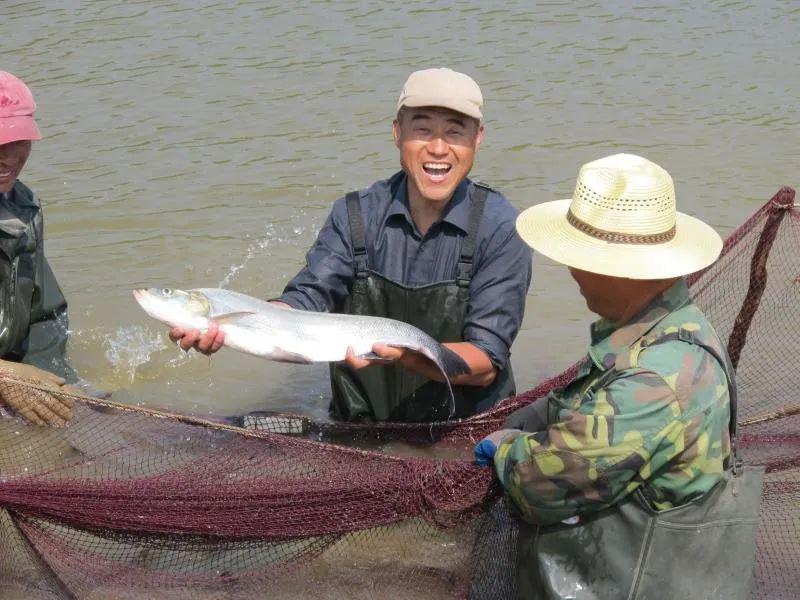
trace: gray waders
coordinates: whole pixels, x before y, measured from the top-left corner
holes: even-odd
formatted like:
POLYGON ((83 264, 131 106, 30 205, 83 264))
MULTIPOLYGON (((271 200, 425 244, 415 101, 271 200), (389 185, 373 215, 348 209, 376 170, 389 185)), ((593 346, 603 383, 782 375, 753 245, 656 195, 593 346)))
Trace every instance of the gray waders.
MULTIPOLYGON (((411 287, 387 279, 369 269, 359 196, 357 192, 347 194, 346 199, 354 256, 355 270, 352 288, 342 313, 392 318, 409 323, 421 329, 440 342, 461 342, 468 305, 475 241, 487 194, 486 188, 476 185, 473 189, 468 233, 462 243, 456 279, 417 287, 411 287)), ((395 366, 374 365, 355 371, 339 364, 331 364, 332 398, 330 412, 334 418, 346 421, 372 420, 406 422, 427 422, 466 417, 486 409, 498 401, 515 393, 510 362, 489 387, 454 386, 455 414, 450 416, 449 394, 445 385, 395 366)))
POLYGON ((67 336, 67 303, 43 253, 43 218, 38 199, 23 183, 16 181, 11 201, 0 200, 0 357, 10 360, 25 362, 65 377, 70 382, 78 378, 65 359, 67 336))
MULTIPOLYGON (((661 511, 655 510, 649 500, 655 493, 645 482, 625 501, 604 511, 584 517, 575 525, 538 526, 522 523, 519 535, 517 597, 526 599, 627 600, 638 599, 668 600, 749 599, 764 469, 743 466, 736 451, 737 396, 732 366, 717 350, 697 339, 691 331, 682 329, 677 332, 658 336, 645 345, 677 340, 700 346, 713 355, 722 366, 728 381, 731 411, 730 430, 732 454, 726 465, 725 477, 708 494, 684 505, 661 511)), ((619 372, 613 367, 591 385, 585 394, 592 395, 619 372)), ((558 413, 556 399, 551 396, 548 401, 548 422, 553 423, 558 413)))

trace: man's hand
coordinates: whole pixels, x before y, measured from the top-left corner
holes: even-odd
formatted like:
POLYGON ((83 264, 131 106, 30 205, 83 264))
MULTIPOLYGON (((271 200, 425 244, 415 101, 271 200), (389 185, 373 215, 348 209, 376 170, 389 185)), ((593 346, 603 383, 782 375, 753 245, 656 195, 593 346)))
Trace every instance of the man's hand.
POLYGON ((413 371, 420 372, 420 368, 428 367, 433 369, 441 380, 438 369, 434 363, 421 354, 409 349, 393 347, 382 344, 375 344, 371 351, 379 357, 367 359, 356 357, 352 348, 348 348, 344 363, 352 369, 357 370, 373 364, 396 364, 413 371))
MULTIPOLYGON (((59 394, 50 394, 43 390, 29 389, 22 393, 20 388, 7 385, 0 385, 0 401, 29 422, 39 425, 60 426, 73 418, 74 400, 70 397, 59 394)), ((65 380, 54 374, 31 365, 9 361, 0 360, 0 375, 24 381, 56 391, 75 392, 70 386, 65 386, 65 380)))
POLYGON ((172 341, 178 343, 182 350, 188 351, 192 348, 206 355, 210 355, 218 351, 224 345, 224 332, 221 331, 216 324, 211 323, 207 331, 203 333, 196 329, 185 331, 179 327, 174 327, 170 330, 169 336, 172 341))
MULTIPOLYGON (((181 349, 187 352, 192 348, 208 356, 215 353, 224 345, 225 333, 221 331, 216 324, 212 322, 204 333, 197 329, 191 330, 185 330, 179 327, 174 327, 170 330, 169 335, 170 339, 181 347, 181 349)), ((285 303, 280 301, 269 301, 273 304, 281 308, 291 309, 292 307, 285 303)))
MULTIPOLYGON (((395 364, 434 381, 445 382, 444 376, 435 363, 424 355, 410 349, 398 348, 381 344, 375 344, 371 351, 380 358, 366 359, 357 358, 349 347, 344 363, 355 371, 371 364, 395 364)), ((441 344, 458 355, 469 365, 469 373, 455 376, 450 379, 451 383, 457 385, 472 385, 482 387, 488 386, 494 381, 497 371, 486 353, 472 343, 465 342, 441 344)))

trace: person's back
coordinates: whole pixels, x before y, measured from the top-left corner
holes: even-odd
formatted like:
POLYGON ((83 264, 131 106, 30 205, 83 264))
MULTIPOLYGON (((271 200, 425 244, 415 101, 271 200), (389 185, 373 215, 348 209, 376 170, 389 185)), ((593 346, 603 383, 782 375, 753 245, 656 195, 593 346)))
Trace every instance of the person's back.
POLYGON ((759 473, 743 472, 735 457, 736 393, 734 373, 723 344, 701 311, 692 303, 683 276, 713 263, 722 247, 720 237, 706 224, 676 212, 672 181, 667 172, 642 157, 617 155, 583 165, 572 199, 541 204, 523 212, 516 225, 525 242, 551 258, 567 265, 590 309, 603 318, 593 324, 590 349, 575 378, 565 387, 507 417, 505 429, 489 435, 476 446, 476 459, 485 465, 491 461, 521 524, 517 578, 519 597, 541 599, 572 598, 641 598, 746 597, 750 579, 761 482, 759 473), (719 547, 729 548, 721 560, 719 547))
MULTIPOLYGON (((516 444, 503 455, 504 469, 499 475, 502 482, 512 488, 524 480, 544 476, 543 466, 530 458, 547 455, 555 462, 546 467, 549 477, 557 477, 581 465, 582 477, 545 494, 539 489, 522 486, 516 504, 522 515, 531 522, 550 524, 605 508, 623 499, 646 482, 640 471, 650 474, 646 479, 647 498, 659 511, 684 503, 710 491, 723 476, 725 463, 730 455, 728 387, 723 345, 701 311, 692 303, 684 280, 678 280, 657 296, 638 315, 620 327, 603 318, 592 326, 592 343, 578 373, 566 387, 555 392, 547 400, 547 421, 538 430, 544 432, 526 445, 516 444)), ((509 418, 509 425, 532 429, 525 423, 509 418)))

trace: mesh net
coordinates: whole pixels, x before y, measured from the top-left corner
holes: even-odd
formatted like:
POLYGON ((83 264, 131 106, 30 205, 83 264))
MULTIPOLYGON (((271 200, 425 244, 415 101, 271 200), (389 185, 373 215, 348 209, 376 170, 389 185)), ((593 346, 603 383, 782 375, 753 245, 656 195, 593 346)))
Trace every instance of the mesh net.
MULTIPOLYGON (((0 597, 7 598, 398 598, 505 598, 513 595, 517 527, 504 508, 490 469, 476 468, 470 461, 473 442, 501 426, 504 416, 570 380, 574 367, 486 413, 458 423, 410 424, 322 424, 293 414, 262 417, 249 430, 190 417, 78 397, 75 418, 63 429, 32 426, 6 412, 0 419, 0 597)), ((689 281, 694 296, 728 345, 733 361, 738 364, 740 447, 746 462, 767 466, 755 571, 753 598, 797 598, 800 594, 800 378, 792 360, 800 349, 800 303, 796 302, 800 275, 800 214, 793 207, 794 191, 785 187, 727 239, 721 260, 689 281)), ((54 393, 27 382, 0 376, 1 397, 54 393)))

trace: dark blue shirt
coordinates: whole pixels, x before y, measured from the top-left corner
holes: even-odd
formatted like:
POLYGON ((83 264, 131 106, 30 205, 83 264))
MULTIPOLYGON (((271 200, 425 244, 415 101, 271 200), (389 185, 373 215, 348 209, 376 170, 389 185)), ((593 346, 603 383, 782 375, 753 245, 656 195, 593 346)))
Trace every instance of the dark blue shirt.
MULTIPOLYGON (((407 286, 419 286, 455 280, 462 241, 468 231, 473 183, 467 178, 458 185, 439 222, 433 224, 423 237, 411 217, 407 196, 407 178, 402 171, 387 180, 382 180, 359 192, 364 223, 368 267, 386 278, 407 286)), ((515 222, 518 211, 497 191, 489 191, 476 239, 469 303, 462 340, 475 344, 486 352, 496 367, 503 368, 508 360, 510 346, 518 333, 523 317, 526 293, 531 280, 532 260, 530 248, 516 235, 515 222)), ((307 264, 288 284, 279 300, 299 309, 333 312, 341 308, 349 292, 354 273, 353 250, 345 198, 341 198, 334 203, 330 214, 307 255, 307 264)))

